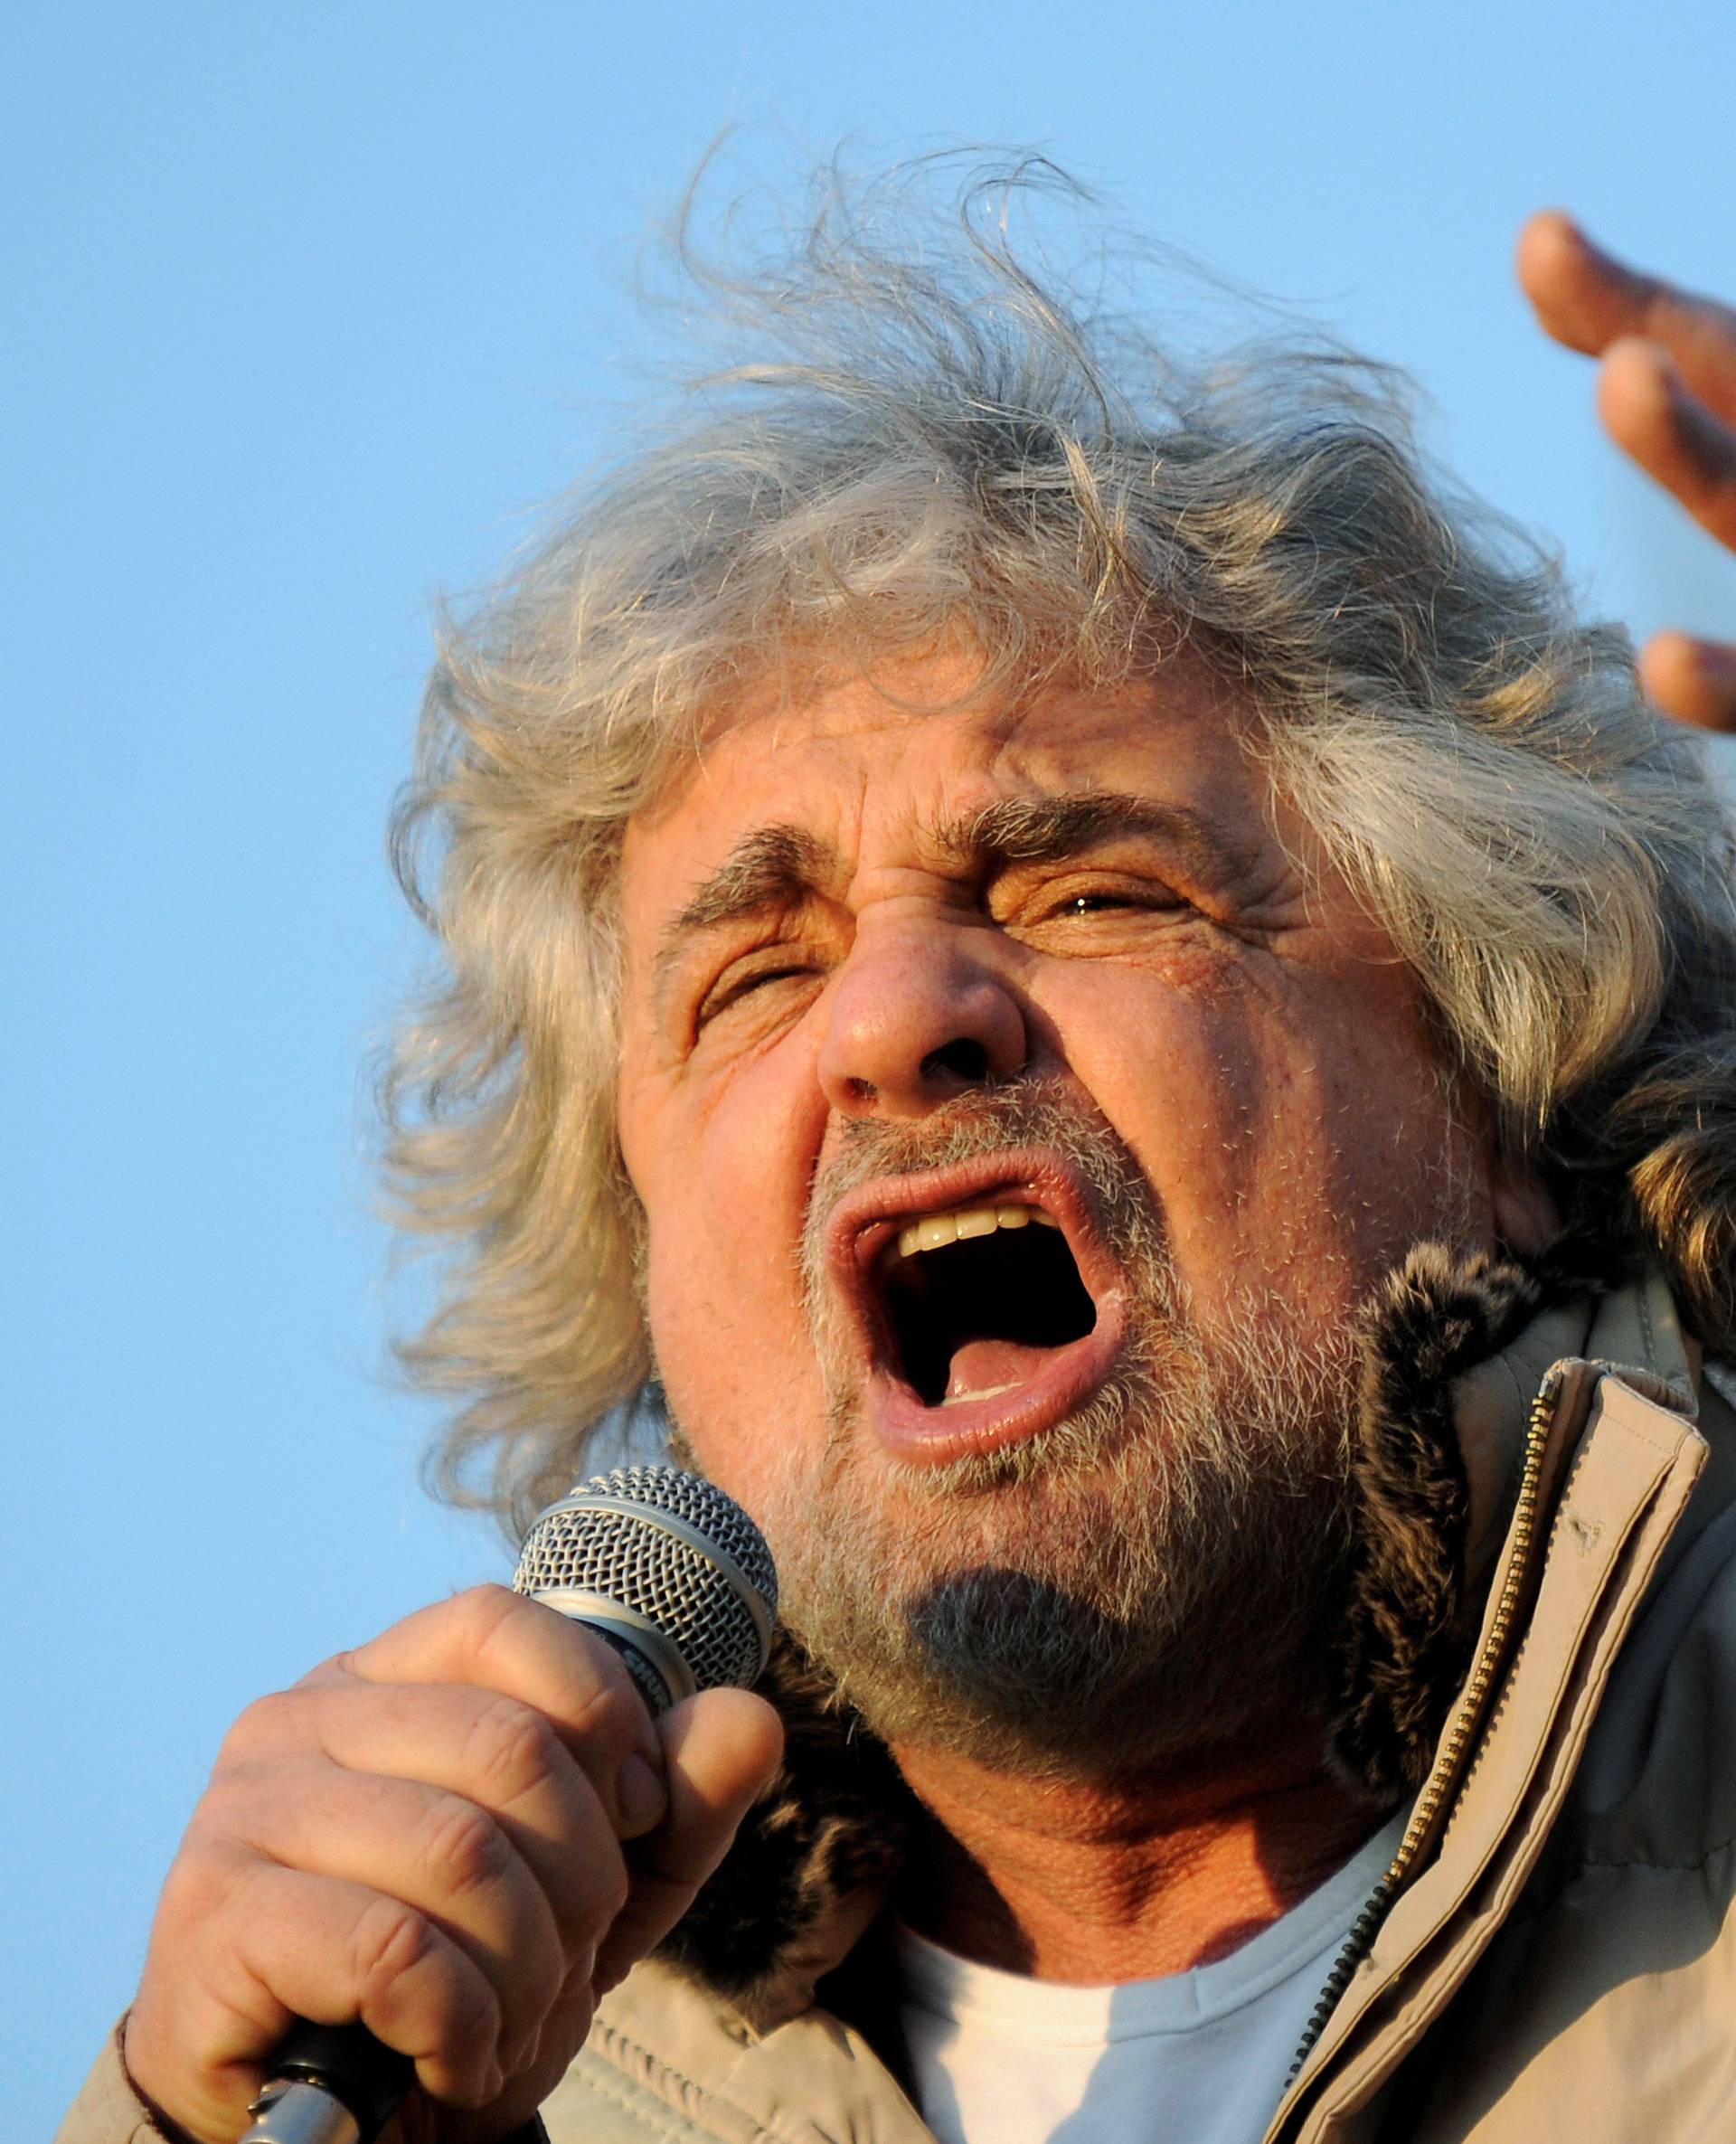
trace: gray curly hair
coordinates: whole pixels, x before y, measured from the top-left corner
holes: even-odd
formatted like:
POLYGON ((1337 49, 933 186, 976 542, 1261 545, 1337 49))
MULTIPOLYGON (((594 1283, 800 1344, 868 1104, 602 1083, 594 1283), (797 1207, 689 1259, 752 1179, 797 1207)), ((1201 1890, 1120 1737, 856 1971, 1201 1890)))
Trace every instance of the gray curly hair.
MULTIPOLYGON (((1517 530, 1431 474, 1416 447, 1403 382, 1316 335, 1267 334, 1217 359, 1188 359, 1071 278, 1037 271, 1007 236, 1007 205, 1066 189, 1050 167, 1028 164, 962 187, 950 213, 930 207, 934 166, 856 188, 828 174, 800 231, 729 275, 684 252, 692 280, 759 354, 692 387, 684 409, 593 486, 512 577, 439 635, 417 763, 394 825, 401 882, 440 941, 442 985, 402 1025, 382 1086, 389 1200, 401 1227, 443 1252, 441 1299, 401 1354, 413 1377, 457 1403, 432 1473, 443 1493, 516 1523, 578 1472, 593 1423, 645 1380, 650 1365, 636 1270, 639 1220, 615 1135, 618 861, 626 821, 701 746, 707 718, 745 678, 797 691, 822 668, 874 664, 964 630, 992 687, 1122 680, 1187 641, 1237 683, 1255 749, 1419 975, 1458 1061, 1496 1110, 1506 1141, 1544 1170, 1575 1242, 1606 1262, 1658 1255, 1691 1323, 1714 1352, 1736 1340, 1736 928, 1730 826, 1694 746, 1643 704, 1624 633, 1576 619, 1555 562, 1517 530)), ((1094 266, 1128 264, 1130 250, 1099 238, 1094 266)))

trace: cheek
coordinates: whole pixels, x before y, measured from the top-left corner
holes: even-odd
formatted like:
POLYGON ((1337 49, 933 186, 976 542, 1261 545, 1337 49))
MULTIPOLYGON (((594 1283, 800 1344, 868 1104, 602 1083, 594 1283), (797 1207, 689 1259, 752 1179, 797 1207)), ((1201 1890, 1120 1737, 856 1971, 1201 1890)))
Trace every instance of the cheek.
POLYGON ((1183 978, 1084 968, 1061 974, 1046 998, 1059 1049, 1072 1075, 1137 1160, 1158 1196, 1172 1251, 1183 1267, 1221 1251, 1226 1233, 1248 1209, 1251 1192, 1268 1172, 1267 1134, 1282 1074, 1275 1072, 1262 1028, 1262 1009, 1229 964, 1199 961, 1183 978))
POLYGON ((1491 1154, 1486 1142, 1455 1100, 1453 1084, 1425 1039, 1418 1035, 1412 1047, 1403 1029, 1382 1032, 1365 1025, 1359 1033, 1380 1039, 1380 1047, 1344 1046, 1322 1070, 1321 1119, 1333 1131, 1341 1204, 1351 1223, 1347 1233, 1363 1291, 1385 1276, 1412 1245, 1427 1238, 1441 1238, 1463 1248, 1488 1242, 1494 1235, 1491 1154))
POLYGON ((1070 1003, 1057 998, 1053 1014, 1073 1071, 1144 1168, 1157 1194, 1177 1268, 1202 1304, 1269 1290, 1325 1316, 1350 1311, 1420 1235, 1486 1233, 1486 1176, 1477 1144, 1458 1122, 1430 1043, 1407 1005, 1372 1002, 1357 977, 1272 977, 1228 960, 1179 989, 1169 980, 1118 978, 1115 987, 1091 997, 1082 976, 1070 1003))
POLYGON ((1354 1002, 1323 1032, 1307 1081, 1298 1081, 1286 1191, 1294 1210, 1292 1236, 1321 1303, 1340 1311, 1360 1305, 1415 1243, 1432 1237, 1465 1246, 1489 1241, 1493 1229, 1486 1157, 1454 1104, 1452 1089, 1426 1035, 1405 1021, 1354 1002))
POLYGON ((630 1168, 642 1154, 647 1166, 633 1171, 647 1215, 646 1292, 654 1349, 671 1406, 707 1471, 753 1511, 759 1503, 758 1486, 780 1453, 823 1421, 818 1375, 803 1312, 799 1255, 803 1214, 817 1138, 793 1043, 737 1076, 703 1108, 674 1101, 641 1119, 625 1141, 630 1168))

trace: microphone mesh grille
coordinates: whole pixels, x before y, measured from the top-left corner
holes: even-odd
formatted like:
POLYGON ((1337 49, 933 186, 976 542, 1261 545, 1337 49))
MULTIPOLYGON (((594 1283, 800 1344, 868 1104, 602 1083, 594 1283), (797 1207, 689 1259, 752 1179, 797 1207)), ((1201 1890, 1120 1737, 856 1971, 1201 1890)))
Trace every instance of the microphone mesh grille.
POLYGON ((656 1524, 656 1512, 668 1512, 727 1556, 763 1601, 769 1620, 777 1612, 777 1579, 769 1551, 751 1519, 724 1493, 695 1475, 670 1466, 631 1466, 585 1480, 535 1520, 525 1539, 514 1581, 515 1591, 533 1595, 564 1587, 593 1591, 654 1622, 684 1657, 699 1687, 750 1686, 764 1667, 765 1651, 754 1617, 735 1579, 722 1563, 656 1524), (617 1499, 644 1506, 644 1516, 597 1501, 617 1499))

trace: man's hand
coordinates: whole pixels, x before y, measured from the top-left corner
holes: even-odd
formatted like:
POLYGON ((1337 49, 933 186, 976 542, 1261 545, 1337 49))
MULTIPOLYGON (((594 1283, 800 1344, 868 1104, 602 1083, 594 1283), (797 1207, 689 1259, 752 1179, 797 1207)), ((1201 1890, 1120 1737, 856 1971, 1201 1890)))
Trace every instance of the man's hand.
POLYGON ((586 2035, 597 1999, 671 1928, 714 1867, 779 1755, 782 1733, 771 1708, 743 1691, 712 1690, 652 1722, 616 1654, 577 1624, 499 1587, 482 1587, 419 1613, 246 1712, 231 1733, 165 1884, 125 2045, 130 2073, 148 2098, 201 2144, 233 2144, 272 2054, 296 2016, 332 2024, 359 2017, 385 2044, 414 2057, 428 2118, 413 2125, 417 2136, 487 2139, 511 2132, 551 2091, 586 2035))
MULTIPOLYGON (((1629 269, 1597 247, 1563 212, 1551 210, 1533 217, 1520 235, 1517 256, 1518 277, 1546 332, 1569 347, 1601 358, 1599 411, 1615 442, 1677 498, 1724 547, 1736 551, 1736 310, 1629 269)), ((1646 691, 1665 713, 1703 728, 1736 732, 1736 647, 1670 630, 1656 636, 1642 651, 1641 670, 1646 691)))

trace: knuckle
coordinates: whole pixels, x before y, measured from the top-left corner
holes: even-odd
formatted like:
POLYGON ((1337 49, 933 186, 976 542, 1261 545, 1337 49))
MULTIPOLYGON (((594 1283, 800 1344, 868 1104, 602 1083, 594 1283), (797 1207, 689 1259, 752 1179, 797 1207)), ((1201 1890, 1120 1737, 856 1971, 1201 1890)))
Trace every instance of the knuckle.
POLYGON ((226 1841, 250 1839, 256 1830, 261 1805, 270 1799, 275 1782, 282 1774, 269 1758, 238 1754, 216 1768, 188 1826, 188 1841, 217 1845, 226 1841))
POLYGON ((471 1730, 466 1772, 494 1796, 510 1802, 520 1799, 550 1780, 560 1759, 560 1743, 552 1723, 533 1707, 503 1697, 486 1704, 471 1730))
POLYGON ((485 1653, 521 1617, 527 1604, 524 1597, 494 1582, 472 1587, 455 1596, 449 1605, 461 1640, 476 1654, 485 1653))
POLYGON ((157 1923, 159 1930, 173 1935, 209 1926, 227 1911, 241 1884, 241 1872, 232 1856, 218 1851, 197 1827, 196 1819, 166 1875, 158 1899, 157 1923))
POLYGON ((512 1847, 504 1831, 486 1810, 456 1794, 440 1796, 429 1818, 421 1850, 421 1862, 447 1896, 458 1897, 486 1887, 503 1876, 512 1856, 512 1847))
POLYGON ((382 1895, 370 1902, 356 1921, 351 1938, 351 1969, 357 1997, 363 2009, 379 2003, 409 1977, 428 1965, 436 1956, 440 1940, 434 1923, 427 1915, 407 1903, 382 1895))
POLYGON ((476 1585, 453 1597, 448 1605, 453 1625, 452 1639, 470 1675, 486 1684, 505 1665, 521 1657, 528 1620, 538 1612, 536 1604, 505 1586, 492 1582, 476 1585))
POLYGON ((305 1707, 296 1691, 271 1692, 251 1702, 236 1719, 221 1746, 220 1763, 230 1764, 247 1761, 265 1752, 280 1748, 301 1732, 305 1720, 305 1707))
POLYGON ((573 1730, 581 1736, 609 1743, 636 1740, 646 1716, 645 1705, 624 1663, 610 1646, 576 1625, 571 1625, 576 1639, 580 1639, 592 1686, 573 1714, 573 1730))

